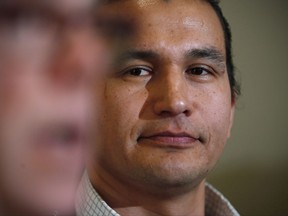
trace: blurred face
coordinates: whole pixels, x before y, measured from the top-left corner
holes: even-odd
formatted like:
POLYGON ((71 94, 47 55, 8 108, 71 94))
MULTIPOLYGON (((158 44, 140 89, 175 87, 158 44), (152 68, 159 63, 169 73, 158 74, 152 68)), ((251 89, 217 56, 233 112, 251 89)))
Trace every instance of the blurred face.
POLYGON ((207 3, 200 1, 138 1, 111 4, 106 10, 116 10, 131 15, 135 7, 138 11, 133 18, 137 26, 136 33, 126 46, 114 51, 115 59, 111 76, 106 80, 105 93, 101 104, 103 108, 100 118, 101 127, 95 145, 94 165, 96 169, 94 175, 103 177, 111 176, 120 181, 124 181, 126 185, 148 188, 152 186, 167 188, 167 186, 188 185, 199 183, 213 167, 218 159, 229 135, 233 116, 234 104, 232 100, 226 67, 224 39, 220 23, 214 11, 207 3))
POLYGON ((93 78, 101 66, 99 57, 100 49, 99 41, 92 27, 85 16, 89 14, 87 7, 91 9, 91 1, 61 1, 30 1, 11 1, 11 4, 1 11, 0 20, 0 154, 0 185, 1 197, 5 197, 6 201, 11 202, 11 206, 19 204, 27 209, 46 214, 56 211, 61 212, 69 212, 73 204, 74 193, 82 172, 83 164, 82 148, 86 141, 86 133, 88 121, 91 117, 91 98, 89 92, 90 85, 96 85, 93 78), (57 12, 54 5, 57 2, 57 12))

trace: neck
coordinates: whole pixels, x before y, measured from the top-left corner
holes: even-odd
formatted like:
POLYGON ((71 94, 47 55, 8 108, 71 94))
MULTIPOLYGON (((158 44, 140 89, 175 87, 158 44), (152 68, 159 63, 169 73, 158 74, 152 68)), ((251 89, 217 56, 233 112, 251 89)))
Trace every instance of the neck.
POLYGON ((105 172, 93 169, 88 172, 93 186, 108 205, 121 215, 126 216, 134 215, 141 216, 165 215, 166 216, 189 216, 194 215, 205 216, 205 184, 204 180, 192 187, 190 186, 164 188, 162 189, 158 187, 149 187, 149 185, 141 186, 136 186, 127 182, 123 182, 105 172))

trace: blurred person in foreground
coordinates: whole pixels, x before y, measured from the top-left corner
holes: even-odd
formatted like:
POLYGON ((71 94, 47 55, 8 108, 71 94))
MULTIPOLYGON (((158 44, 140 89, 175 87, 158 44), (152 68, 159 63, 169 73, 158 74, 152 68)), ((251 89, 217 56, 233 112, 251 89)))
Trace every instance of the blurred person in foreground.
MULTIPOLYGON (((92 102, 96 97, 91 95, 90 87, 97 88, 104 57, 103 49, 94 24, 94 0, 11 0, 7 1, 1 0, 0 5, 0 200, 0 215, 73 215, 75 191, 83 172, 83 146, 87 141, 87 130, 91 116, 92 102)), ((93 112, 97 108, 93 107, 93 112)))
MULTIPOLYGON (((239 215, 227 199, 204 180, 215 165, 221 154, 231 130, 236 100, 239 93, 239 89, 234 77, 233 64, 231 54, 231 37, 229 27, 217 2, 212 0, 141 0, 127 1, 123 0, 114 1, 106 0, 98 11, 113 16, 125 15, 128 19, 133 20, 136 27, 135 33, 124 46, 119 48, 110 43, 109 50, 114 53, 114 59, 109 70, 109 76, 105 82, 105 90, 101 102, 101 111, 97 121, 101 127, 95 133, 96 139, 91 144, 92 153, 80 187, 76 210, 78 216, 118 216, 150 216, 154 215, 177 216, 218 216, 239 215)), ((113 39, 121 41, 126 37, 113 39)))

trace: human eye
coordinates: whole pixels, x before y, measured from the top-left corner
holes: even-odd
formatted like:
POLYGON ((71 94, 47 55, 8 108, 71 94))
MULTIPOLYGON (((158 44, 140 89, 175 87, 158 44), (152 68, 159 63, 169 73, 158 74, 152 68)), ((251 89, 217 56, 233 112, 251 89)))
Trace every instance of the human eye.
POLYGON ((134 68, 129 68, 125 70, 124 74, 127 75, 136 76, 134 77, 146 76, 150 76, 152 71, 151 69, 144 67, 132 67, 134 68))
POLYGON ((199 76, 206 76, 210 74, 212 74, 212 69, 209 68, 205 66, 193 66, 189 68, 186 71, 186 72, 188 75, 199 76))
POLYGON ((151 68, 147 66, 130 66, 132 67, 127 67, 119 72, 118 74, 119 78, 123 79, 124 81, 135 82, 133 83, 145 82, 145 83, 149 81, 151 79, 153 71, 152 68, 151 68))
POLYGON ((193 65, 189 67, 188 68, 185 72, 186 75, 188 79, 192 80, 190 81, 201 82, 206 82, 214 80, 212 79, 216 77, 217 77, 217 73, 218 73, 214 68, 207 65, 199 64, 200 65, 196 64, 198 65, 193 65))

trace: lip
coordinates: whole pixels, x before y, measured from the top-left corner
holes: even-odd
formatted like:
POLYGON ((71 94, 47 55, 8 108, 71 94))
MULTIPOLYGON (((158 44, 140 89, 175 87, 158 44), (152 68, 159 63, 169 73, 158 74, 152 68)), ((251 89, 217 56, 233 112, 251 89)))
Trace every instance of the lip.
POLYGON ((179 132, 163 131, 165 132, 161 132, 149 135, 140 136, 138 139, 138 143, 140 144, 144 144, 159 147, 173 148, 180 149, 190 148, 194 146, 200 140, 199 138, 189 134, 190 133, 183 132, 179 132))
POLYGON ((85 138, 83 130, 77 125, 68 123, 69 124, 58 124, 46 126, 42 128, 39 128, 38 132, 35 138, 36 139, 34 142, 38 147, 43 148, 50 148, 48 149, 57 148, 70 148, 74 147, 79 146, 84 142, 85 138))

